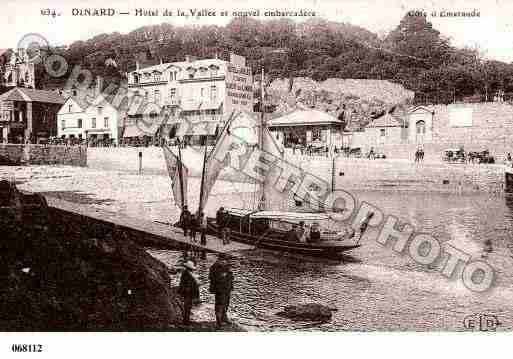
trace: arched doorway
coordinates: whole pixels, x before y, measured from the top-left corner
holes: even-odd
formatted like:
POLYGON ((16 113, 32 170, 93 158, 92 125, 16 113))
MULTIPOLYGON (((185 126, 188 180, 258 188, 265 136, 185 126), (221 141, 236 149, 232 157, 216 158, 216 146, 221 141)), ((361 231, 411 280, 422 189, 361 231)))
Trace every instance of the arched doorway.
POLYGON ((421 144, 423 144, 425 139, 426 129, 426 124, 424 120, 420 120, 415 123, 416 128, 416 143, 421 144))

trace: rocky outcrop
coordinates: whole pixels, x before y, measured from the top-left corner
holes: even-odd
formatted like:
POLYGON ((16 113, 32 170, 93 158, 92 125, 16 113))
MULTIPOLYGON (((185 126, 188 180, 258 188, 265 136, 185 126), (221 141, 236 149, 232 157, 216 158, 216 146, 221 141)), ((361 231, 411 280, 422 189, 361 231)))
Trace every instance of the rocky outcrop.
POLYGON ((330 321, 332 317, 332 312, 338 309, 328 307, 320 304, 314 303, 307 303, 309 304, 291 305, 285 307, 283 311, 276 313, 276 315, 283 317, 288 318, 295 321, 302 321, 325 322, 330 321))
POLYGON ((276 115, 282 115, 290 112, 298 108, 309 108, 323 111, 340 118, 341 113, 345 112, 345 118, 350 129, 364 126, 372 119, 380 116, 394 107, 405 103, 412 99, 414 95, 412 91, 406 90, 403 86, 384 80, 350 79, 328 79, 322 82, 317 82, 309 78, 295 78, 291 79, 277 79, 271 83, 267 92, 271 103, 276 107, 276 115))
MULTIPOLYGON (((0 265, 0 330, 4 331, 133 330, 161 330, 168 329, 181 321, 181 304, 175 291, 171 286, 167 267, 120 233, 97 231, 96 235, 76 230, 79 226, 63 225, 57 218, 53 218, 42 196, 35 195, 28 199, 21 195, 21 215, 16 215, 20 210, 20 201, 5 199, 4 204, 19 203, 15 205, 1 207, 1 218, 6 220, 2 225, 3 232, 0 247, 2 258, 0 265), (29 213, 40 213, 37 219, 29 213)), ((20 196, 11 188, 3 191, 3 195, 20 196)))

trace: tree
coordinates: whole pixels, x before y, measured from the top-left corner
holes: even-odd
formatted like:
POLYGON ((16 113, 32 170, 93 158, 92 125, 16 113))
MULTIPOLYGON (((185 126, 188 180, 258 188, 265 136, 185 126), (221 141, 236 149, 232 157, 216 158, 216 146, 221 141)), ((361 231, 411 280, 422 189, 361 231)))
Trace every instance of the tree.
POLYGON ((432 24, 426 20, 425 16, 409 16, 407 13, 403 18, 398 26, 386 38, 385 43, 391 50, 401 55, 409 56, 417 59, 421 62, 424 62, 427 67, 435 67, 441 65, 449 59, 450 51, 448 40, 440 36, 440 32, 432 27, 432 24))

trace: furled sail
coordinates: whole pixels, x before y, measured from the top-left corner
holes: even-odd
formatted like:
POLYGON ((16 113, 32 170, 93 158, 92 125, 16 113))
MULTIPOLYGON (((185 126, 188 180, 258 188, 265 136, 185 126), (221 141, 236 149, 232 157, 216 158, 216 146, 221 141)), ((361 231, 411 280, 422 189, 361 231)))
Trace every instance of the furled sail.
POLYGON ((167 145, 163 146, 164 155, 169 176, 171 180, 172 184, 172 190, 174 197, 175 203, 179 208, 183 208, 183 206, 187 205, 187 188, 188 170, 181 160, 180 156, 175 155, 167 145))

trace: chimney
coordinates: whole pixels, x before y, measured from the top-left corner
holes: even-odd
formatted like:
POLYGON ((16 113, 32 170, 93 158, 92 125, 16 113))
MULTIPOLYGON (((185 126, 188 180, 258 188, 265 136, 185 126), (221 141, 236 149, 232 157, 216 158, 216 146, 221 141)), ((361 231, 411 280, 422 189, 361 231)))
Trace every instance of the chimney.
POLYGON ((160 65, 164 64, 163 63, 163 61, 161 57, 160 59, 160 65))
POLYGON ((191 56, 190 55, 186 55, 185 58, 185 62, 191 62, 191 56))
POLYGON ((139 70, 139 63, 140 62, 136 61, 136 70, 139 70))
POLYGON ((101 76, 97 76, 96 79, 96 83, 95 96, 97 96, 101 94, 103 87, 103 78, 101 76))

